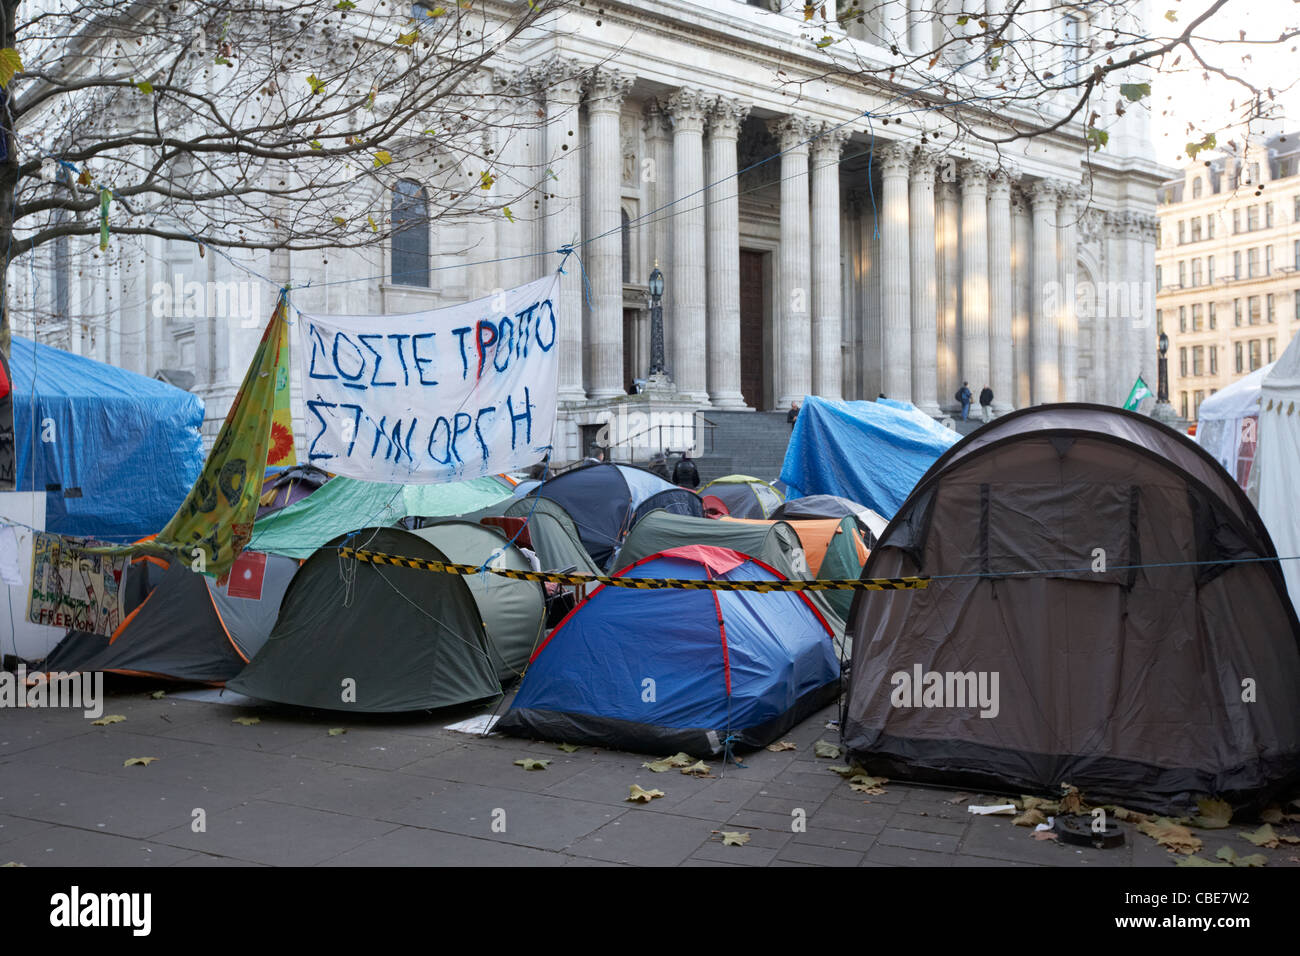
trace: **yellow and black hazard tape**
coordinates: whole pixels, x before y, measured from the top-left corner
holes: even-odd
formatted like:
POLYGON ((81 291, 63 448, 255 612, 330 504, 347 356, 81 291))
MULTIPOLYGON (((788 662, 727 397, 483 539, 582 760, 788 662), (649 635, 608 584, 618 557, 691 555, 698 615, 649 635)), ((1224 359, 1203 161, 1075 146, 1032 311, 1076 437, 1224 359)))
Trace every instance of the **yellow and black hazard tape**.
POLYGON ((570 585, 602 584, 616 587, 647 590, 662 589, 773 592, 840 590, 885 591, 892 590, 925 589, 931 580, 927 577, 918 577, 834 580, 744 580, 654 579, 540 572, 450 563, 388 554, 369 550, 342 547, 338 550, 342 557, 355 559, 362 562, 461 575, 473 575, 485 571, 513 579, 570 585))

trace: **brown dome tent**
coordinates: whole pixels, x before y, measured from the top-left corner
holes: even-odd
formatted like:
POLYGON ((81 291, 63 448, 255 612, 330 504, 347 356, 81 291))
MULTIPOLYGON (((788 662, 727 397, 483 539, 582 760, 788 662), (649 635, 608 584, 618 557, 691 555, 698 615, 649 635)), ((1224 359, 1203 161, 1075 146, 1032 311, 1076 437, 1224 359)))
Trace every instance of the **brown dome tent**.
POLYGON ((856 594, 850 616, 853 662, 842 731, 847 750, 873 773, 997 792, 1057 792, 1064 782, 1080 788, 1088 799, 1161 810, 1183 807, 1196 795, 1217 795, 1237 804, 1258 804, 1295 785, 1300 751, 1300 632, 1265 526, 1231 477, 1196 444, 1149 418, 1110 407, 1068 404, 1029 408, 1001 417, 951 448, 924 475, 882 536, 863 570, 864 577, 933 576, 927 590, 856 594))

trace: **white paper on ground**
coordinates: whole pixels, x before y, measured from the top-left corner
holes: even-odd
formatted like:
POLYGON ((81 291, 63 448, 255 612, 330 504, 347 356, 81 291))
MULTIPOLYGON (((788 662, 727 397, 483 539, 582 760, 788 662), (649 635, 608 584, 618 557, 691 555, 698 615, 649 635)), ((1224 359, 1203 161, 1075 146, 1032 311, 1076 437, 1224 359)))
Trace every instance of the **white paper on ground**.
POLYGON ((496 715, 482 715, 448 725, 444 729, 461 733, 481 735, 490 731, 500 717, 496 715))
POLYGON ((968 805, 968 812, 979 815, 1003 814, 1012 815, 1016 812, 1016 808, 1014 804, 1004 804, 1002 805, 983 806, 977 805, 968 805))

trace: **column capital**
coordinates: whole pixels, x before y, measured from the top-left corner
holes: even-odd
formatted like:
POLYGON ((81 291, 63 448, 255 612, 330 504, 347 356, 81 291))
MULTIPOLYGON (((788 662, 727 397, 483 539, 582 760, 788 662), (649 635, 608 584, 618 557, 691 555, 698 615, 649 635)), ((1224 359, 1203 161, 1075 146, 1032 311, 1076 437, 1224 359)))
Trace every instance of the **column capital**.
POLYGON ((917 146, 911 159, 910 170, 912 180, 933 182, 935 174, 940 162, 940 156, 935 152, 917 146))
POLYGON ((768 129, 777 138, 779 149, 783 152, 802 146, 807 146, 806 142, 814 133, 817 127, 815 123, 807 117, 792 114, 773 119, 768 121, 768 129))
POLYGON ((990 171, 988 179, 990 197, 1010 200, 1013 181, 1018 177, 1015 170, 1002 167, 990 171))
POLYGON ((579 61, 566 57, 552 57, 525 70, 528 81, 543 94, 548 102, 566 105, 576 105, 580 101, 585 69, 579 61))
POLYGON ((960 186, 964 194, 969 190, 987 190, 990 178, 996 169, 991 164, 976 160, 964 160, 959 163, 960 186))
POLYGON ((1062 185, 1060 181, 1052 179, 1039 179, 1022 185, 1022 190, 1034 208, 1050 206, 1054 209, 1057 204, 1062 185))
POLYGON ((837 124, 823 123, 815 132, 816 138, 810 144, 811 153, 815 161, 823 163, 837 163, 843 148, 849 137, 849 131, 842 126, 837 124))
POLYGON ((1156 215, 1142 214, 1137 215, 1139 228, 1142 238, 1149 240, 1154 241, 1158 233, 1159 227, 1159 219, 1156 215))
POLYGON ((661 103, 661 108, 670 118, 674 130, 702 132, 706 118, 715 101, 716 97, 698 89, 682 88, 667 96, 661 103))
POLYGON ((914 147, 901 141, 891 141, 884 145, 879 154, 879 166, 882 176, 903 176, 907 175, 914 157, 914 147))
POLYGON ((714 137, 737 138, 741 125, 750 112, 751 106, 738 98, 719 96, 713 104, 708 115, 708 124, 709 134, 714 137))
POLYGON ((584 82, 589 110, 616 112, 621 110, 622 100, 630 90, 634 81, 632 76, 616 70, 601 68, 588 75, 584 82))
POLYGON ((494 90, 499 97, 522 97, 536 93, 537 86, 529 70, 525 69, 514 70, 501 68, 492 69, 492 85, 494 90))
POLYGON ((671 121, 662 103, 655 99, 651 99, 645 104, 643 114, 643 129, 649 139, 666 138, 671 131, 671 121))
POLYGON ((1061 183, 1057 188, 1059 205, 1064 209, 1070 209, 1075 208, 1089 197, 1089 192, 1083 185, 1075 183, 1061 183))

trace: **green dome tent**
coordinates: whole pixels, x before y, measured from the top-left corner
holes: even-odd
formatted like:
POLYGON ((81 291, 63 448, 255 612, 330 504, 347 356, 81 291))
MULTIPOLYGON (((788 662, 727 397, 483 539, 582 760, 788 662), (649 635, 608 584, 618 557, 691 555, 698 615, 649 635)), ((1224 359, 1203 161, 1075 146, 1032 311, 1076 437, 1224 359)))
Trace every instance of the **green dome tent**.
POLYGON ((459 522, 449 526, 409 531, 391 528, 368 528, 339 537, 306 560, 286 591, 277 623, 262 649, 228 688, 253 697, 306 707, 359 712, 399 712, 447 707, 492 698, 500 693, 502 682, 521 671, 540 633, 544 605, 540 585, 493 576, 489 582, 465 576, 342 559, 336 549, 344 545, 398 556, 452 563, 485 563, 498 553, 505 567, 528 569, 528 562, 513 545, 490 529, 459 522))

